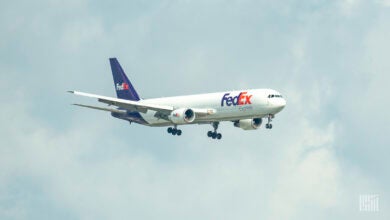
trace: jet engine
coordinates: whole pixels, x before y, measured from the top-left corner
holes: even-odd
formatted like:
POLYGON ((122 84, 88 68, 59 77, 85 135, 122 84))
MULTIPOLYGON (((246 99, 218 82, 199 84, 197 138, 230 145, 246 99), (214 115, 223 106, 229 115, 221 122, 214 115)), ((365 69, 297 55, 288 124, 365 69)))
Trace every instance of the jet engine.
POLYGON ((234 126, 237 127, 242 128, 244 130, 254 130, 259 128, 262 123, 262 118, 255 118, 251 119, 245 119, 239 120, 234 122, 234 126))
POLYGON ((171 121, 175 124, 185 124, 193 122, 195 119, 195 114, 193 110, 191 109, 184 108, 180 108, 173 111, 171 113, 168 117, 170 121, 171 121))

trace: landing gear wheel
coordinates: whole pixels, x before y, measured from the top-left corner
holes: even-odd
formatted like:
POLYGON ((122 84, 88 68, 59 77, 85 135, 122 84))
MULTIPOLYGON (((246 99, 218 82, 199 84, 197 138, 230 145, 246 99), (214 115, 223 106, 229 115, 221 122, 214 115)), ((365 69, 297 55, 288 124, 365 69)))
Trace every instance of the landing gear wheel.
POLYGON ((222 137, 223 136, 219 133, 217 131, 219 124, 219 122, 212 122, 211 125, 213 126, 214 130, 215 131, 209 131, 207 132, 207 136, 213 139, 221 139, 222 137))
POLYGON ((274 115, 269 114, 268 117, 268 123, 266 125, 266 129, 272 129, 272 125, 271 122, 273 117, 274 119, 274 115))
POLYGON ((177 129, 177 125, 174 125, 174 127, 169 127, 167 128, 167 132, 173 135, 178 135, 179 137, 182 133, 183 132, 179 129, 177 129))

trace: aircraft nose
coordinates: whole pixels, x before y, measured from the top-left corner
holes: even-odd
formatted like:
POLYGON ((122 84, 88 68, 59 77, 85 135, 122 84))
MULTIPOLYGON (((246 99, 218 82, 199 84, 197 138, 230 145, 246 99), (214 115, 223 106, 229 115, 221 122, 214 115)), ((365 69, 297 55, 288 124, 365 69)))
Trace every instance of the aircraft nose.
POLYGON ((284 98, 281 100, 280 107, 284 108, 286 105, 286 100, 284 98))
POLYGON ((274 104, 278 112, 280 112, 286 105, 286 101, 283 97, 282 99, 280 99, 275 103, 274 104))

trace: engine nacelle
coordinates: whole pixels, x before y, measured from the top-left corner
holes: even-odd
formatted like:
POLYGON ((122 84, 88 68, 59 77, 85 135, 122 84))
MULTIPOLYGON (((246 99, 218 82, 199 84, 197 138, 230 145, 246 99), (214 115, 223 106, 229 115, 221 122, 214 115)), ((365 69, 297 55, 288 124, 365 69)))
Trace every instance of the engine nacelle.
POLYGON ((180 108, 173 111, 171 113, 168 117, 170 121, 171 121, 175 124, 183 124, 192 123, 195 119, 195 114, 193 110, 191 109, 184 108, 180 108))
POLYGON ((237 127, 242 128, 244 130, 254 130, 259 128, 262 123, 262 118, 255 118, 253 119, 244 119, 234 122, 234 126, 237 127))

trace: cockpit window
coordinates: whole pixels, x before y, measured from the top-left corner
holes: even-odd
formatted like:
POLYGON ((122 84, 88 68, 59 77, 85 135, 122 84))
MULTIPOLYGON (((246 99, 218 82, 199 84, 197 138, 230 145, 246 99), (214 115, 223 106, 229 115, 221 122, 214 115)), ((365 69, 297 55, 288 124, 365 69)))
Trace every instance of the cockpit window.
POLYGON ((275 98, 273 97, 278 98, 282 98, 282 95, 276 94, 270 94, 269 93, 268 98, 275 98))

